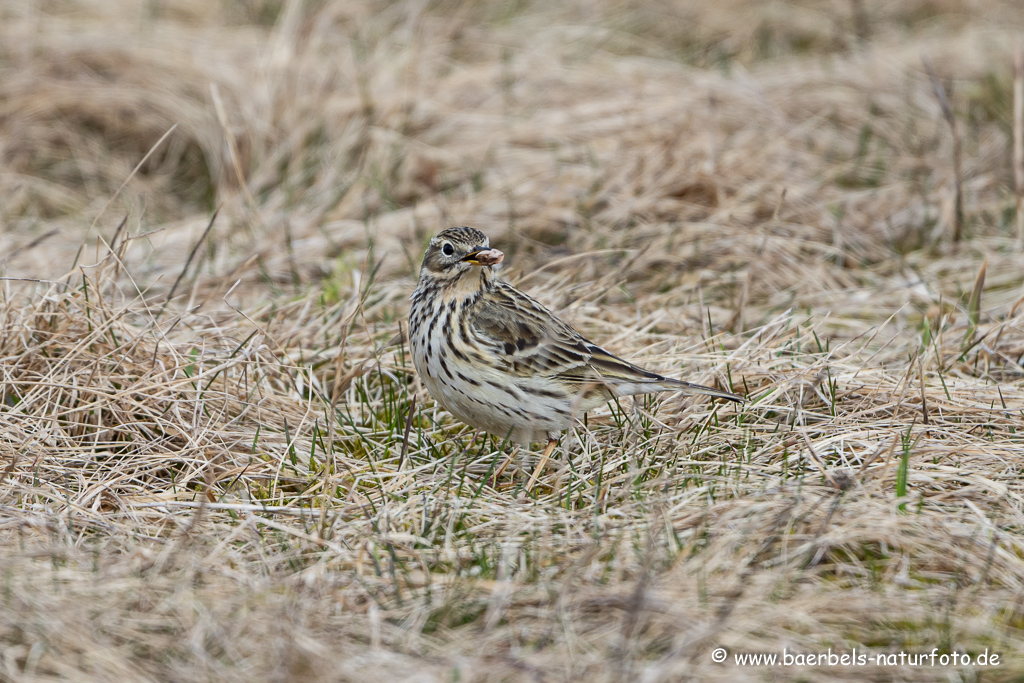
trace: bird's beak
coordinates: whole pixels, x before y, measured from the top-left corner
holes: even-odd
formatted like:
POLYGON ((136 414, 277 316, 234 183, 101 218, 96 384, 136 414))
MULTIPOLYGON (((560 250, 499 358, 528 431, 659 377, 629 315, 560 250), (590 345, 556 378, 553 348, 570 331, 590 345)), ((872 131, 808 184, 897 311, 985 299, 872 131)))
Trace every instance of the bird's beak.
POLYGON ((502 251, 495 249, 481 249, 470 253, 462 260, 474 266, 491 266, 499 264, 503 261, 504 255, 502 251))

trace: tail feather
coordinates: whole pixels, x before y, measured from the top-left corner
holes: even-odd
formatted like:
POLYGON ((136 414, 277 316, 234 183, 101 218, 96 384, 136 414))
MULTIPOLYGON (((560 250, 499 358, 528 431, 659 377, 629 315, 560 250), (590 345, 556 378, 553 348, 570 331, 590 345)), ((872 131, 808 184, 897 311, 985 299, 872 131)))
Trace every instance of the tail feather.
POLYGON ((588 365, 597 372, 608 387, 617 396, 625 396, 639 394, 654 393, 662 391, 677 391, 693 394, 699 394, 722 398, 736 402, 745 402, 744 398, 728 392, 701 385, 665 377, 634 365, 594 345, 590 345, 588 349, 591 354, 588 365))
POLYGON ((747 399, 729 392, 693 383, 662 377, 644 382, 624 382, 612 384, 610 388, 618 396, 653 393, 664 391, 676 391, 688 394, 706 395, 741 403, 747 399))

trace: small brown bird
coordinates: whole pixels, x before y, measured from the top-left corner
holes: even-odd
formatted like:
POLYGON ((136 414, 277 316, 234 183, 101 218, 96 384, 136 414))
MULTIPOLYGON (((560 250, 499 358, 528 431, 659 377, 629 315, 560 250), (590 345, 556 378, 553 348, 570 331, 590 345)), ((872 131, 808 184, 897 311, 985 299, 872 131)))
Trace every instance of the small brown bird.
POLYGON ((422 263, 418 285, 412 296, 409 327, 414 365, 434 399, 456 417, 471 426, 525 445, 545 437, 549 442, 528 487, 530 489, 556 445, 560 433, 572 425, 578 416, 608 401, 612 397, 667 391, 703 394, 739 402, 744 399, 729 392, 665 377, 630 364, 592 343, 534 299, 496 277, 494 266, 501 263, 505 254, 490 247, 488 238, 481 231, 464 226, 446 229, 431 240, 422 263))

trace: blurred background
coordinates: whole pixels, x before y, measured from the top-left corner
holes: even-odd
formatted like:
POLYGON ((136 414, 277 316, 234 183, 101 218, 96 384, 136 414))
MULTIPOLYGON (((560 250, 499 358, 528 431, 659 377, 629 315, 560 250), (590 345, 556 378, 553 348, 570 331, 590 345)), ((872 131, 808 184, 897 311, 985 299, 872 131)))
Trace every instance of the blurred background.
MULTIPOLYGON (((940 243, 955 227, 953 139, 923 62, 929 60, 957 118, 967 238, 1014 238, 1011 147, 1012 51, 1021 8, 1011 0, 807 0, 803 2, 387 2, 273 0, 108 2, 34 0, 0 5, 0 161, 0 242, 6 276, 58 277, 71 268, 80 247, 112 236, 123 217, 134 245, 125 267, 146 286, 166 289, 217 207, 222 209, 196 265, 209 275, 242 277, 241 292, 259 301, 276 289, 343 286, 333 280, 360 266, 372 244, 385 277, 413 276, 426 238, 445 226, 469 223, 512 251, 512 272, 586 250, 647 248, 633 266, 613 256, 616 278, 657 294, 680 288, 699 307, 696 287, 709 302, 813 305, 822 291, 882 283, 857 272, 940 243)), ((584 276, 607 274, 607 261, 584 276)), ((558 274, 547 270, 534 288, 558 274)))
POLYGON ((1020 475, 1024 366, 1024 255, 1019 207, 1024 159, 1014 159, 1014 54, 1024 40, 1021 0, 396 0, 0 0, 0 569, 0 680, 595 680, 1018 680, 1024 668, 1024 484, 1020 475), (428 238, 452 224, 481 228, 506 255, 503 275, 614 353, 669 375, 735 390, 751 399, 741 408, 661 397, 608 405, 567 435, 535 491, 489 478, 502 444, 473 434, 435 405, 414 375, 401 340, 410 296, 428 238), (1003 656, 1001 668, 745 668, 709 659, 716 644, 732 652, 991 651, 1003 656))

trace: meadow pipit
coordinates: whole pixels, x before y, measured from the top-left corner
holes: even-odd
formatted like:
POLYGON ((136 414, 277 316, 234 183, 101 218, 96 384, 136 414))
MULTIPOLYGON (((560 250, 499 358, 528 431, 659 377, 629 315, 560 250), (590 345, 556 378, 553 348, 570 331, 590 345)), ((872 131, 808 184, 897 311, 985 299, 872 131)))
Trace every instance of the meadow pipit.
POLYGON ((489 239, 480 231, 466 227, 445 229, 430 241, 422 263, 418 285, 412 296, 409 329, 414 365, 431 394, 448 411, 467 424, 502 438, 508 435, 521 446, 545 438, 549 441, 528 488, 533 484, 557 443, 558 436, 580 415, 615 397, 664 391, 677 391, 743 401, 739 396, 713 388, 665 377, 628 363, 591 342, 535 300, 497 278, 494 267, 504 259, 503 252, 489 247, 489 239))

